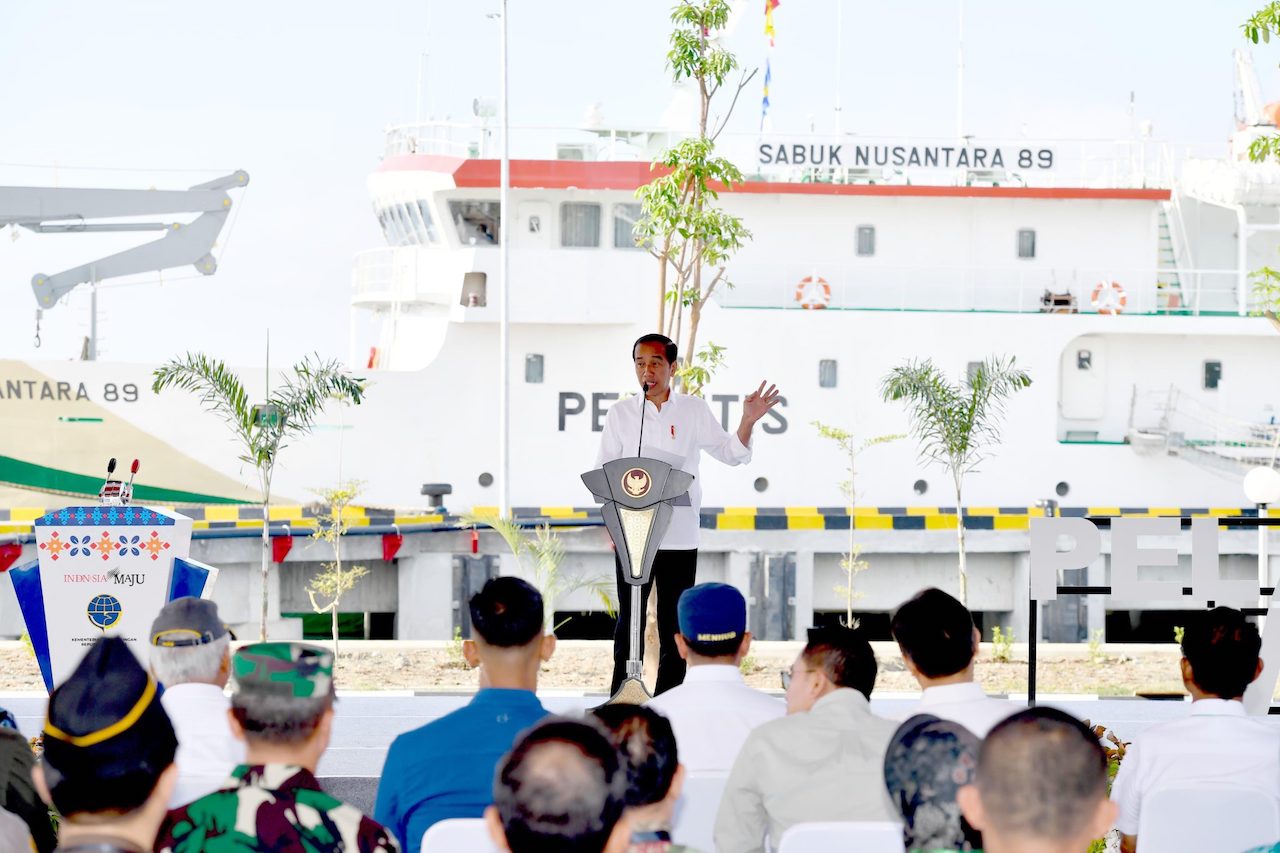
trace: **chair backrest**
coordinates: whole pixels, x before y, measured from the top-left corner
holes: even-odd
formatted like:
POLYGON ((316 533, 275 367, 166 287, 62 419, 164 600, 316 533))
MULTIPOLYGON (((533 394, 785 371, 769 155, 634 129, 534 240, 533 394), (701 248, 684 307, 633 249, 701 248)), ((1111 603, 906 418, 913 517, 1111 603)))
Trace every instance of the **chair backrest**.
POLYGON ((1273 843, 1280 838, 1280 802, 1256 790, 1214 788, 1157 790, 1143 799, 1138 835, 1138 852, 1143 853, 1196 853, 1209 850, 1240 851, 1273 843))
POLYGON ((785 830, 776 848, 777 853, 824 853, 835 850, 857 851, 861 853, 904 853, 903 828, 898 822, 879 821, 875 822, 816 822, 796 824, 785 830))
POLYGON ((673 842, 696 850, 709 851, 716 849, 714 842, 714 829, 716 817, 727 778, 727 772, 701 772, 687 774, 675 811, 671 835, 673 842))
POLYGON ((456 853, 461 850, 470 853, 499 853, 491 840, 483 819, 469 818, 467 819, 449 819, 437 822, 427 829, 423 837, 421 847, 421 853, 456 853))

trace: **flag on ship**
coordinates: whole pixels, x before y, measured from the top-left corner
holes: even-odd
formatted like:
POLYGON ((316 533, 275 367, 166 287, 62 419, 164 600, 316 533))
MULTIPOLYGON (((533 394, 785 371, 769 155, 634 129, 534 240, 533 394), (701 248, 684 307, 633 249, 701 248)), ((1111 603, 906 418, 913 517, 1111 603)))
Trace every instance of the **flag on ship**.
POLYGON ((769 45, 773 48, 776 33, 774 24, 773 13, 774 9, 780 5, 780 0, 765 0, 765 22, 764 33, 769 39, 769 45))
POLYGON ((766 59, 766 72, 764 77, 764 81, 762 105, 761 130, 765 130, 770 103, 769 92, 769 88, 771 80, 771 67, 769 59, 766 59))

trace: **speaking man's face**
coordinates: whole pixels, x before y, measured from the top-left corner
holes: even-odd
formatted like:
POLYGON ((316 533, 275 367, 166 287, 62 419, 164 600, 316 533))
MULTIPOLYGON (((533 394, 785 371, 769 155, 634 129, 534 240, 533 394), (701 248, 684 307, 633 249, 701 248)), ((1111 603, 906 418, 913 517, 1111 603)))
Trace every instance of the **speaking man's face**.
POLYGON ((658 343, 642 343, 635 347, 634 360, 637 382, 650 385, 649 397, 661 396, 667 390, 671 380, 672 366, 666 361, 664 345, 658 343))

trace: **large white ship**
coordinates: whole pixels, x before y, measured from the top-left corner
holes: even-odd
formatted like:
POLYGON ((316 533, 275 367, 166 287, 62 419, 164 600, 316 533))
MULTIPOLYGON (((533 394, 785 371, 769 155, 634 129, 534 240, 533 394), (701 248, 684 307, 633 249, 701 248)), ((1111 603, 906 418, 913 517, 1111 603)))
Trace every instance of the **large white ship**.
MULTIPOLYGON (((1125 140, 913 139, 798 134, 721 138, 720 147, 748 177, 721 200, 755 235, 728 267, 733 289, 721 288, 703 316, 699 340, 725 347, 727 362, 707 388, 709 403, 727 425, 736 422, 740 398, 763 378, 780 386, 786 401, 761 424, 750 467, 704 467, 706 506, 813 507, 840 505, 841 459, 811 424, 819 420, 869 436, 907 431, 904 411, 879 399, 881 377, 907 359, 931 359, 956 377, 990 354, 1015 355, 1034 383, 1011 400, 1002 442, 966 484, 966 505, 1025 508, 1045 499, 1080 507, 1240 507, 1242 474, 1252 465, 1274 464, 1279 400, 1272 377, 1280 336, 1255 310, 1249 272, 1274 261, 1280 234, 1280 167, 1248 162, 1247 141, 1274 128, 1254 91, 1248 121, 1219 146, 1182 146, 1135 136, 1125 140)), ((330 410, 315 434, 282 454, 275 494, 300 501, 344 472, 365 481, 363 500, 384 507, 421 505, 423 483, 448 484, 451 509, 498 504, 498 244, 510 241, 511 503, 517 507, 573 507, 590 502, 576 475, 591 466, 607 406, 633 389, 629 343, 656 325, 657 261, 633 242, 637 187, 653 178, 648 161, 676 137, 672 132, 600 127, 512 129, 510 210, 500 213, 496 126, 479 117, 473 122, 393 126, 368 188, 387 243, 357 256, 352 277, 351 364, 371 381, 363 406, 330 410)), ((252 501, 257 495, 220 423, 182 393, 151 394, 151 365, 2 361, 0 367, 1 476, 4 506, 45 506, 49 493, 94 494, 105 454, 145 458, 137 499, 165 503, 252 501)), ((870 450, 858 460, 858 502, 871 507, 953 505, 946 473, 919 461, 914 441, 906 439, 870 450)), ((252 394, 262 392, 261 367, 243 370, 252 394)))

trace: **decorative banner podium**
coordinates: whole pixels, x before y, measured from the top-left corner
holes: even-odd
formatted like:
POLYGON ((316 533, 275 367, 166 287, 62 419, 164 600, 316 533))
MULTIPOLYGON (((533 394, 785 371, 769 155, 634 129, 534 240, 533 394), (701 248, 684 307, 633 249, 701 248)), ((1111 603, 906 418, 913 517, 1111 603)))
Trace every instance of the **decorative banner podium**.
POLYGON ((648 581, 656 555, 671 518, 673 504, 685 497, 695 477, 659 460, 640 456, 609 461, 601 468, 582 474, 582 480, 598 501, 602 502, 602 516, 619 558, 623 577, 631 587, 630 646, 625 679, 609 702, 639 704, 651 698, 643 682, 640 656, 642 595, 641 587, 648 581))
POLYGON ((112 506, 75 506, 48 513, 34 522, 39 559, 8 571, 47 690, 67 678, 87 648, 105 633, 122 637, 145 667, 149 650, 149 627, 166 601, 183 596, 209 597, 216 579, 217 569, 188 559, 192 527, 191 518, 153 508, 120 505, 112 506))

